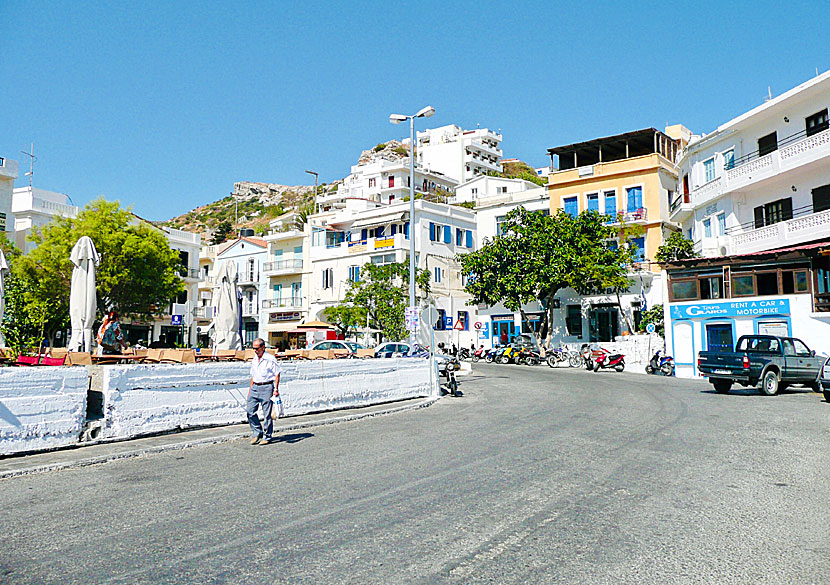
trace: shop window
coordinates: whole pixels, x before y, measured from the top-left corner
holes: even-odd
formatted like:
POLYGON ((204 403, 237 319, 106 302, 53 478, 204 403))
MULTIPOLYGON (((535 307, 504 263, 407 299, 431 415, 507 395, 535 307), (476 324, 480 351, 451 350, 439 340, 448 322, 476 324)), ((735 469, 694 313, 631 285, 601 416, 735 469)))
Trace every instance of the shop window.
POLYGON ((722 298, 723 282, 723 276, 717 276, 715 277, 708 277, 700 279, 700 299, 718 299, 722 298))
POLYGON ((582 337, 582 313, 580 305, 568 305, 567 309, 566 326, 568 334, 573 336, 582 337))
POLYGON ((781 280, 782 294, 804 293, 809 292, 808 279, 808 275, 806 270, 799 270, 795 271, 791 270, 783 270, 781 273, 781 280))
POLYGON ((762 272, 756 273, 756 279, 757 295, 762 296, 779 295, 778 278, 778 273, 777 272, 762 272))
POLYGON ((672 297, 674 301, 691 300, 695 300, 699 298, 698 287, 698 282, 696 278, 691 280, 673 281, 671 285, 672 297))
POLYGON ((754 277, 751 273, 747 275, 733 275, 732 280, 732 293, 734 297, 755 295, 755 284, 754 277))

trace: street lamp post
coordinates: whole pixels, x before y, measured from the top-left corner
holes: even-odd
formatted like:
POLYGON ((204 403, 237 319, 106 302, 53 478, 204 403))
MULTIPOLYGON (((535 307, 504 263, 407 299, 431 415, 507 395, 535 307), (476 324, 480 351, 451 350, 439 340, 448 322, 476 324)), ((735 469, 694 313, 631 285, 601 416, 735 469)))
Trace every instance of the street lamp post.
MULTIPOLYGON (((390 123, 399 124, 408 119, 410 122, 410 222, 409 237, 410 243, 409 276, 410 283, 409 292, 409 308, 415 307, 415 277, 416 273, 415 252, 415 237, 416 229, 415 214, 414 161, 415 157, 414 130, 414 118, 431 117, 435 112, 434 106, 426 106, 413 115, 392 114, 389 119, 390 123)), ((410 331, 410 341, 414 343, 415 332, 410 331)))
POLYGON ((318 189, 318 173, 313 171, 307 170, 304 172, 314 176, 315 178, 314 201, 314 207, 316 213, 317 207, 316 200, 318 189))

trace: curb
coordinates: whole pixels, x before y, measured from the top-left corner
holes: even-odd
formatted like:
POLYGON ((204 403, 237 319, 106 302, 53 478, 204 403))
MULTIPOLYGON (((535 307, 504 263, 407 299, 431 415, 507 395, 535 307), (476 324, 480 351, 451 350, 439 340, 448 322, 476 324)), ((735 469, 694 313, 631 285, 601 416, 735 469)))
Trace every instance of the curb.
MULTIPOLYGON (((52 463, 12 470, 0 471, 0 480, 34 474, 78 468, 168 451, 174 451, 193 447, 225 443, 250 436, 250 428, 244 431, 232 432, 220 436, 182 441, 165 445, 134 449, 134 450, 77 459, 73 461, 52 463)), ((322 419, 288 424, 274 429, 275 433, 281 433, 344 422, 348 422, 428 407, 438 401, 441 397, 427 397, 416 403, 380 410, 350 414, 342 416, 334 416, 322 419)))

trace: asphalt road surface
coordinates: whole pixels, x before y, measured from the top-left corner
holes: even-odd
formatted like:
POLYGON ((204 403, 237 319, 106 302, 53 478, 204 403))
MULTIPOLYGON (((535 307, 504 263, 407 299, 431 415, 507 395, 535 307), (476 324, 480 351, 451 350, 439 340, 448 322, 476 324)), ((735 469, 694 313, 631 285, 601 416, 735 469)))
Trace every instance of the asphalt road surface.
POLYGON ((718 396, 703 382, 624 373, 475 364, 473 375, 462 380, 463 398, 447 398, 428 408, 292 433, 273 445, 253 447, 245 440, 0 481, 0 583, 178 583, 350 583, 429 584, 435 583, 692 584, 830 584, 830 405, 817 393, 795 389, 771 398, 749 389, 718 396))

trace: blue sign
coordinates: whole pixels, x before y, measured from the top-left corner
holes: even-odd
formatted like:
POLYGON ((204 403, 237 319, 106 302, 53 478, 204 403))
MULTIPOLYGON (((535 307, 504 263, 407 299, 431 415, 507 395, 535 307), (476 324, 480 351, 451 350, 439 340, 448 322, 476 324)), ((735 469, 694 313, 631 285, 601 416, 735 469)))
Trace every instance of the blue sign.
POLYGON ((182 315, 171 315, 171 325, 181 325, 182 323, 182 315))
POLYGON ((769 300, 754 300, 713 303, 700 303, 684 305, 671 305, 670 314, 672 320, 695 319, 702 319, 716 317, 751 317, 767 315, 790 315, 789 299, 771 299, 769 300))
POLYGON ((444 317, 445 325, 445 329, 452 329, 454 324, 452 316, 446 316, 444 317))
POLYGON ((479 339, 490 339, 489 322, 484 321, 481 327, 478 331, 478 335, 479 339))

